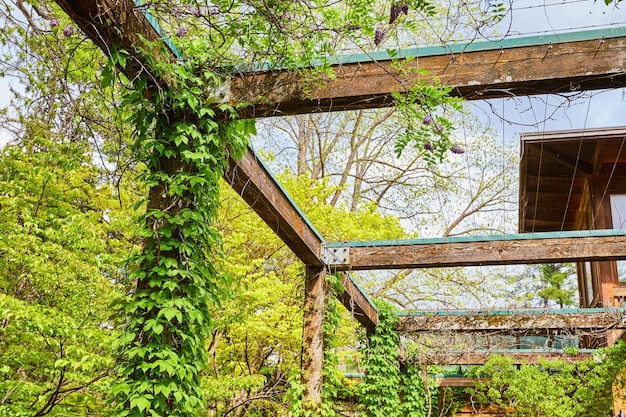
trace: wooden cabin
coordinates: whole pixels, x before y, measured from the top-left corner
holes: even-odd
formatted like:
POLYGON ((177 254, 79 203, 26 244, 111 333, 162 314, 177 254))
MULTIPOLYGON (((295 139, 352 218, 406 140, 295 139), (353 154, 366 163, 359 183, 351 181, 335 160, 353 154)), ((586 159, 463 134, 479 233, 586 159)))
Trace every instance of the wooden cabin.
MULTIPOLYGON (((558 131, 521 134, 519 228, 521 233, 611 229, 621 229, 626 227, 626 127, 558 131)), ((577 269, 580 304, 582 308, 619 306, 626 300, 626 261, 604 261, 600 262, 577 262, 577 269)), ((594 345, 611 344, 620 333, 614 333, 602 341, 588 342, 594 345)))

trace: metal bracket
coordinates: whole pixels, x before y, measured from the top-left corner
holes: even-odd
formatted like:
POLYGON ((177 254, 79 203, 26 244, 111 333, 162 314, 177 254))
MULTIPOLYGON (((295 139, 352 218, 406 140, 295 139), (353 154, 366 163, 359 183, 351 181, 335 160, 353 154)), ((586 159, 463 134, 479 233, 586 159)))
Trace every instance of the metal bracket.
POLYGON ((346 246, 347 247, 330 247, 322 246, 322 262, 328 266, 349 265, 350 261, 350 248, 346 246))

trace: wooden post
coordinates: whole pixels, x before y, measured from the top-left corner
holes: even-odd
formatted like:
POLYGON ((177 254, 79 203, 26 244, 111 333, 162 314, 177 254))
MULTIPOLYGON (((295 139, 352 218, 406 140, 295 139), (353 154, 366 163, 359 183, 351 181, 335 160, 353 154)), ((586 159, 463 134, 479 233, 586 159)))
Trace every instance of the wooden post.
POLYGON ((305 303, 304 312, 303 347, 303 359, 302 366, 305 389, 303 397, 303 406, 315 410, 321 403, 323 375, 322 371, 324 358, 323 347, 323 329, 322 329, 326 299, 325 268, 306 266, 306 273, 305 303))

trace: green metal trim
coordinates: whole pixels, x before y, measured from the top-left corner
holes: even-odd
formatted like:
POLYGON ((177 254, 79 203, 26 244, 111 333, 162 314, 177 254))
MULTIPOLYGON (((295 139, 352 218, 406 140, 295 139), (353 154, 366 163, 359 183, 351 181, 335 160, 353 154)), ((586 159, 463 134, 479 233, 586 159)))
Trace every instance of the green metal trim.
POLYGON ((348 278, 364 297, 374 309, 378 314, 379 311, 376 305, 372 300, 357 282, 351 277, 349 273, 346 274, 348 278))
MULTIPOLYGON (((547 45, 571 42, 608 39, 626 36, 626 27, 614 27, 610 28, 532 36, 507 38, 493 41, 480 41, 468 43, 462 43, 438 46, 429 46, 396 50, 391 50, 391 55, 387 50, 354 54, 336 57, 330 57, 323 62, 319 60, 313 60, 309 66, 314 67, 325 64, 336 65, 342 65, 386 61, 397 59, 405 59, 445 55, 494 50, 501 50, 524 47, 547 45)), ((266 63, 254 65, 253 71, 266 71, 277 69, 266 63)))
POLYGON ((395 246, 406 246, 432 244, 461 243, 520 240, 543 239, 573 238, 594 237, 619 237, 626 236, 626 229, 603 229, 601 230, 565 231, 553 232, 545 232, 527 233, 496 235, 464 236, 437 238, 407 239, 391 240, 369 241, 329 242, 326 245, 331 248, 334 247, 372 247, 395 246))
MULTIPOLYGON (((568 355, 561 349, 547 349, 542 349, 477 349, 470 352, 470 353, 475 354, 541 354, 561 354, 568 355)), ((596 352, 596 349, 581 349, 575 348, 578 354, 592 354, 596 352)), ((452 355, 459 354, 463 354, 463 351, 454 351, 447 352, 452 355)))
POLYGON ((369 62, 374 61, 384 61, 402 58, 414 58, 472 52, 495 50, 501 50, 522 47, 547 45, 570 42, 607 39, 626 36, 626 27, 619 27, 615 28, 600 29, 533 36, 508 38, 495 41, 483 41, 468 43, 405 49, 395 51, 392 56, 386 51, 379 51, 371 53, 362 53, 330 59, 333 65, 338 65, 369 62))
POLYGON ((417 317, 428 316, 441 317, 464 316, 505 316, 528 315, 541 315, 545 314, 556 315, 575 314, 579 315, 586 314, 611 313, 622 313, 626 312, 626 308, 614 307, 612 308, 578 308, 556 309, 524 309, 494 310, 461 310, 439 311, 430 311, 396 312, 395 314, 400 317, 417 317))
POLYGON ((143 0, 134 0, 134 3, 138 6, 144 17, 150 24, 173 54, 177 59, 182 59, 183 57, 181 52, 176 46, 172 40, 167 34, 161 27, 154 16, 147 10, 147 7, 143 7, 144 5, 143 0))
POLYGON ((284 195, 294 209, 315 235, 320 241, 322 245, 326 244, 325 240, 319 232, 313 225, 307 216, 303 212, 283 186, 281 182, 274 176, 269 168, 265 163, 263 159, 251 148, 248 150, 253 154, 255 158, 265 170, 274 182, 284 195))

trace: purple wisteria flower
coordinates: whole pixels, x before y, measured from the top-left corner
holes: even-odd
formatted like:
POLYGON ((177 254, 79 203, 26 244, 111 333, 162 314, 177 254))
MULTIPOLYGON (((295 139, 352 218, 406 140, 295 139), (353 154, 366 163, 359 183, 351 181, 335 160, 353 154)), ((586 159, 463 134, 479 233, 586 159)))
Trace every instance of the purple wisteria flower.
POLYGON ((393 24, 397 19, 399 16, 401 12, 401 9, 399 5, 395 4, 394 3, 391 7, 390 12, 389 24, 393 24))
POLYGON ((464 154, 465 152, 466 151, 457 144, 454 144, 452 148, 450 148, 450 151, 455 154, 464 154))
POLYGON ((406 15, 408 15, 409 8, 408 4, 405 4, 400 7, 400 11, 406 15))
POLYGON ((423 119, 422 123, 426 125, 430 125, 433 121, 432 117, 429 115, 425 115, 423 119))
POLYGON ((209 15, 211 16, 215 15, 219 15, 219 9, 216 7, 211 7, 209 10, 209 15))
POLYGON ((63 34, 65 37, 69 37, 73 35, 74 33, 74 28, 75 27, 67 25, 69 26, 65 26, 63 30, 63 34))
POLYGON ((59 24, 57 19, 51 19, 49 23, 50 27, 53 28, 57 27, 59 24))
POLYGON ((188 29, 186 26, 182 25, 177 29, 176 36, 179 37, 183 37, 187 35, 188 33, 188 29))
POLYGON ((198 8, 192 8, 190 11, 191 15, 195 16, 196 17, 201 17, 202 15, 202 13, 200 9, 198 8))
POLYGON ((384 39, 386 35, 386 32, 382 29, 380 27, 376 27, 375 31, 374 40, 374 44, 377 46, 381 44, 384 39))
POLYGON ((423 148, 428 151, 432 151, 434 148, 431 142, 429 141, 427 142, 426 143, 423 148))

